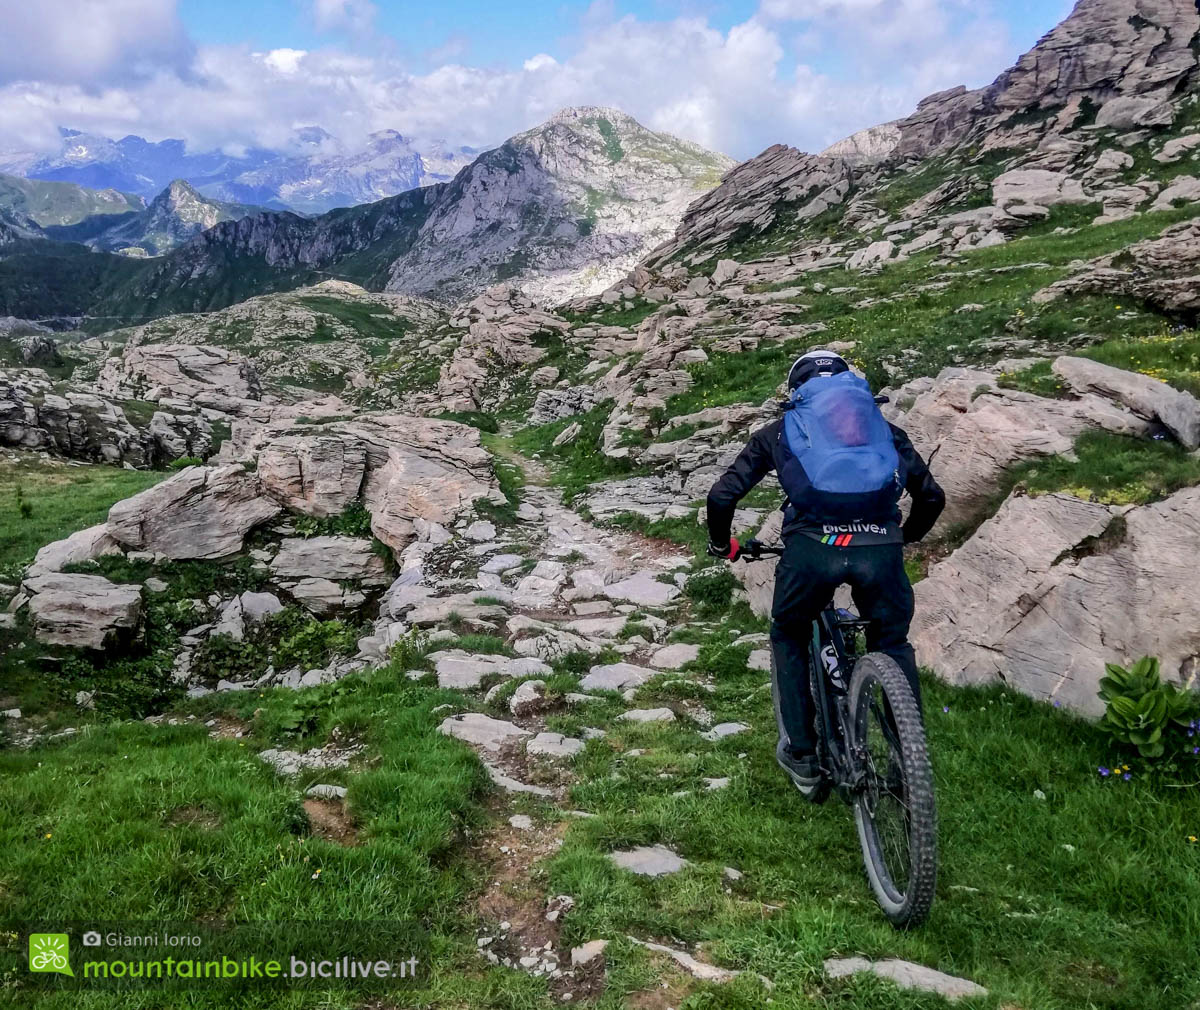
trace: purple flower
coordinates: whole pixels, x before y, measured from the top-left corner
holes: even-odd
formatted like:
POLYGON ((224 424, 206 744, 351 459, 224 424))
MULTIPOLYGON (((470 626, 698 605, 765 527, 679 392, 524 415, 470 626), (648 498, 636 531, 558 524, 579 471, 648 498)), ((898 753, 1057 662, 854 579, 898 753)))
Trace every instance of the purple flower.
POLYGON ((1109 768, 1102 766, 1098 767, 1098 771, 1101 777, 1108 777, 1111 773, 1109 768))
POLYGON ((1122 777, 1124 781, 1130 781, 1132 777, 1131 772, 1125 772, 1122 777))
POLYGON ((947 706, 943 706, 943 710, 944 714, 949 712, 949 707, 947 706))
POLYGON ((1200 746, 1195 746, 1197 747, 1193 747, 1192 753, 1195 755, 1200 753, 1200 746))
POLYGON ((1054 707, 1061 707, 1062 704, 1060 700, 1056 699, 1055 699, 1053 703, 1054 707))

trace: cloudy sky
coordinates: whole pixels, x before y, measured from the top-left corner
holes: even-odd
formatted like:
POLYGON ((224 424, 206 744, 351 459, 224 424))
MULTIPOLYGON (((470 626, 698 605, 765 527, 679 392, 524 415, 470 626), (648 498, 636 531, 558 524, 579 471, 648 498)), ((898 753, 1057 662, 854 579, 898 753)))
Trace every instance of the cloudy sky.
POLYGON ((487 146, 540 122, 565 105, 617 105, 653 128, 666 130, 743 159, 780 140, 813 151, 859 128, 906 114, 927 93, 962 83, 975 87, 989 82, 1070 10, 1067 0, 597 0, 591 4, 526 0, 441 0, 437 4, 357 0, 0 0, 0 150, 56 150, 58 125, 115 137, 131 133, 155 140, 181 136, 192 150, 287 146, 298 126, 320 125, 352 147, 371 131, 390 128, 422 140, 443 139, 453 145, 487 146))

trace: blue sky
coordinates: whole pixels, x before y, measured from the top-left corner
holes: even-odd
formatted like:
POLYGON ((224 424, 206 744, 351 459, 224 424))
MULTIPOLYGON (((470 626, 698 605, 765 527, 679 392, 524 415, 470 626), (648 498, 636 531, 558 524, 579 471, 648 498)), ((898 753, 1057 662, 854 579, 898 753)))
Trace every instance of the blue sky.
POLYGON ((620 107, 647 124, 744 159, 777 141, 816 151, 854 130, 906 115, 924 95, 950 86, 987 84, 1068 12, 1068 0, 596 0, 591 3, 444 0, 436 6, 369 0, 38 0, 0 0, 0 19, 10 37, 0 49, 0 151, 47 151, 58 145, 58 125, 110 136, 181 137, 194 149, 289 146, 301 126, 322 125, 346 151, 360 147, 372 131, 393 128, 422 142, 483 147, 543 121, 564 105, 598 104, 620 107))
MULTIPOLYGON (((311 9, 293 0, 265 0, 248 5, 240 0, 183 0, 179 7, 182 18, 196 42, 218 45, 244 43, 267 50, 282 47, 311 50, 329 42, 332 33, 354 46, 388 44, 418 65, 427 65, 445 57, 472 65, 515 66, 537 51, 556 55, 567 53, 593 5, 617 18, 629 15, 643 21, 660 21, 682 16, 702 16, 722 32, 752 17, 760 5, 752 0, 717 0, 707 3, 666 0, 628 0, 599 5, 556 1, 497 3, 492 0, 444 0, 432 12, 428 5, 407 2, 376 4, 377 37, 366 41, 350 32, 318 31, 311 9)), ((1069 5, 1051 0, 1012 0, 997 8, 1010 32, 1014 60, 1060 20, 1069 5)), ((838 50, 819 52, 810 62, 835 73, 839 62, 838 50)))

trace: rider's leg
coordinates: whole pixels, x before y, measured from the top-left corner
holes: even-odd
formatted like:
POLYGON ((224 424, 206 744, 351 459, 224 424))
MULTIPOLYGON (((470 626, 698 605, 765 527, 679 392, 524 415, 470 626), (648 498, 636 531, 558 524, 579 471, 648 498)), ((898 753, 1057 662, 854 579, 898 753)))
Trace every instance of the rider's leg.
POLYGON ((882 652, 895 660, 908 679, 920 710, 921 695, 914 650, 908 640, 908 634, 914 611, 913 591, 905 570, 902 546, 897 544, 846 548, 845 553, 850 556, 853 597, 860 614, 871 622, 867 629, 867 646, 869 650, 882 652))
POLYGON ((779 735, 779 750, 793 756, 815 754, 815 708, 809 682, 808 656, 812 621, 829 602, 835 587, 843 578, 841 551, 799 533, 786 539, 784 552, 777 567, 772 613, 771 642, 775 663, 772 692, 779 735))

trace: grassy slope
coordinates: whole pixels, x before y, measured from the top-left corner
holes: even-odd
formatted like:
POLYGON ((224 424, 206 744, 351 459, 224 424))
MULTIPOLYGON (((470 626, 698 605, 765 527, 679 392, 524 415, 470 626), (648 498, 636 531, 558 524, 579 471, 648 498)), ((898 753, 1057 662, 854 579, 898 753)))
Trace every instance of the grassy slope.
POLYGON ((18 464, 0 464, 0 570, 31 560, 38 547, 105 520, 110 505, 156 483, 169 474, 159 471, 134 471, 99 465, 48 465, 30 458, 18 464), (28 517, 21 512, 18 491, 31 510, 28 517))

